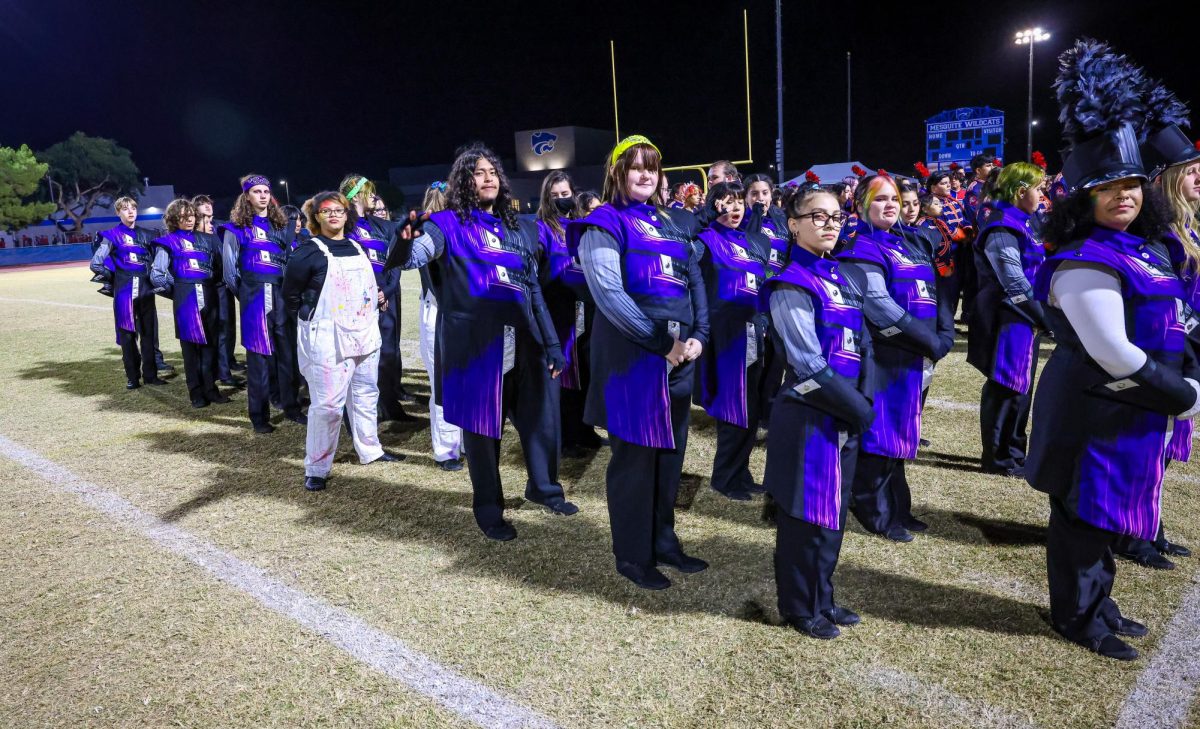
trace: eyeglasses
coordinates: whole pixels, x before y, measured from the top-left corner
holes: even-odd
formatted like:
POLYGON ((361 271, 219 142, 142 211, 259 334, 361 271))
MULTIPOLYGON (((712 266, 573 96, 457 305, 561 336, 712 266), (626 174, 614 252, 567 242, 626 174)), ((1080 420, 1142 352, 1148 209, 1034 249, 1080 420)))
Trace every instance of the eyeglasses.
POLYGON ((831 214, 821 211, 817 211, 795 217, 798 219, 810 218, 815 228, 823 228, 827 227, 832 223, 834 227, 841 227, 846 221, 848 217, 845 213, 837 213, 831 214))
POLYGON ((328 217, 342 217, 346 215, 346 209, 342 208, 321 208, 318 214, 328 217))

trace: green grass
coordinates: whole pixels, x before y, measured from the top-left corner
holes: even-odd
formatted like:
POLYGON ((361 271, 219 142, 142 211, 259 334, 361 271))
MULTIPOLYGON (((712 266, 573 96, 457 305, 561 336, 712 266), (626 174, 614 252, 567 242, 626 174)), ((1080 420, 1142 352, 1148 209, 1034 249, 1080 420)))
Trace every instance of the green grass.
MULTIPOLYGON (((684 472, 704 481, 677 526, 687 549, 713 564, 705 573, 672 577, 676 586, 659 594, 637 590, 613 570, 602 481, 608 455, 565 463, 561 479, 582 512, 564 519, 524 504, 510 513, 521 537, 506 545, 488 542, 473 525, 467 476, 433 469, 427 427, 383 432, 384 446, 408 454, 405 463, 359 467, 344 441, 329 489, 316 495, 302 490, 303 428, 284 421, 272 437, 251 434, 241 393, 228 405, 192 410, 181 382, 126 393, 108 311, 15 303, 4 299, 34 299, 107 307, 82 267, 0 274, 0 433, 297 587, 348 610, 441 662, 568 726, 968 726, 1013 719, 1049 727, 1111 725, 1144 663, 1109 662, 1059 640, 1045 624, 1044 499, 1022 482, 977 473, 978 415, 930 407, 924 429, 933 444, 909 469, 916 511, 932 525, 927 535, 900 546, 849 527, 836 580, 839 602, 860 611, 865 622, 832 642, 812 641, 778 625, 771 568, 773 533, 759 519, 760 503, 729 503, 706 488, 716 435, 710 419, 696 409, 684 472), (930 690, 885 690, 867 678, 890 668, 963 698, 957 709, 930 690)), ((8 461, 0 461, 9 495, 0 505, 0 725, 278 725, 436 726, 456 724, 455 716, 371 670, 141 537, 136 537, 8 461)), ((1120 563, 1115 595, 1124 610, 1154 631, 1137 645, 1149 654, 1196 574, 1196 560, 1184 560, 1173 573, 1151 572, 1120 563)), ((1169 478, 1164 499, 1168 534, 1185 544, 1200 546, 1196 487, 1169 478)), ((938 369, 931 398, 976 403, 983 379, 963 361, 962 343, 938 369)), ((510 429, 501 468, 511 497, 520 495, 524 479, 517 439, 510 429)), ((429 390, 416 356, 406 358, 406 385, 421 397, 429 390)), ((416 291, 405 288, 403 338, 416 339, 416 291)), ((182 368, 171 326, 164 316, 161 343, 169 359, 182 368)), ((1198 467, 1177 463, 1170 473, 1200 477, 1198 467)), ((752 469, 761 475, 765 453, 753 455, 752 469)))

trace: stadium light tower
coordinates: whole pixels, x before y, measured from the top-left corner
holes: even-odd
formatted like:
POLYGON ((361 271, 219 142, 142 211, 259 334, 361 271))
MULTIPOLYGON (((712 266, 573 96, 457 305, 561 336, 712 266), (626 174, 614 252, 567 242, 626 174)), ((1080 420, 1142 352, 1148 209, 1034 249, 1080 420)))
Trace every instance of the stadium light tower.
POLYGON ((1050 39, 1050 34, 1039 27, 1020 31, 1015 34, 1015 44, 1020 45, 1029 45, 1028 86, 1027 125, 1027 150, 1025 160, 1031 159, 1032 154, 1032 147, 1033 119, 1032 114, 1033 92, 1033 52, 1035 43, 1050 39))
POLYGON ((284 186, 287 203, 290 206, 290 188, 286 180, 280 179, 279 183, 284 186))

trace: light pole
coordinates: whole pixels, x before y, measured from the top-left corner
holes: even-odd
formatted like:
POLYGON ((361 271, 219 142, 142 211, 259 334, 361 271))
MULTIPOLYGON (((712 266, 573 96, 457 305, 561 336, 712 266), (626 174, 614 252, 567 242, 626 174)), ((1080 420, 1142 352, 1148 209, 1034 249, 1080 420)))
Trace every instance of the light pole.
POLYGON ((280 179, 280 184, 284 186, 286 199, 289 206, 290 204, 290 189, 286 180, 280 179))
POLYGON ((1033 56, 1034 44, 1049 39, 1051 35, 1038 27, 1017 32, 1015 36, 1015 44, 1020 45, 1029 45, 1028 86, 1027 129, 1027 150, 1025 158, 1027 161, 1032 155, 1032 147, 1033 119, 1032 114, 1033 92, 1033 56))

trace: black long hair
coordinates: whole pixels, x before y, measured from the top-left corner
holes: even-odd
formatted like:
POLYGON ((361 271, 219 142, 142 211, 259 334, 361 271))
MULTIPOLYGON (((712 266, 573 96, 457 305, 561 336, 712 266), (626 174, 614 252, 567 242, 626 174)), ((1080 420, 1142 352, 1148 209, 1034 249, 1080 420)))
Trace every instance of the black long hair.
POLYGON ((555 235, 560 236, 564 233, 557 208, 551 196, 551 188, 561 182, 567 182, 571 188, 572 198, 576 195, 575 185, 570 175, 560 169, 551 172, 544 178, 541 189, 539 207, 537 213, 537 218, 547 225, 554 231, 555 235))
MULTIPOLYGON (((1081 189, 1054 203, 1048 219, 1042 230, 1047 249, 1052 251, 1061 246, 1087 236, 1095 225, 1094 206, 1091 190, 1081 189)), ((1128 228, 1128 232, 1148 240, 1160 240, 1170 232, 1171 214, 1168 203, 1156 187, 1147 181, 1141 181, 1143 200, 1142 207, 1137 217, 1128 228)))
POLYGON ((499 188, 497 198, 493 204, 492 213, 501 219, 506 227, 514 229, 517 225, 517 216, 512 204, 512 196, 510 184, 497 155, 482 143, 474 142, 458 150, 448 178, 447 209, 454 211, 462 222, 467 222, 472 210, 479 208, 479 200, 474 183, 474 172, 477 162, 484 158, 494 166, 499 182, 499 188))

